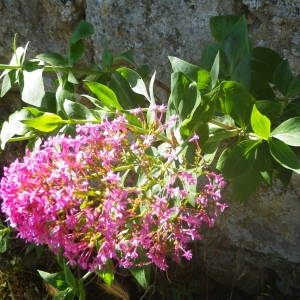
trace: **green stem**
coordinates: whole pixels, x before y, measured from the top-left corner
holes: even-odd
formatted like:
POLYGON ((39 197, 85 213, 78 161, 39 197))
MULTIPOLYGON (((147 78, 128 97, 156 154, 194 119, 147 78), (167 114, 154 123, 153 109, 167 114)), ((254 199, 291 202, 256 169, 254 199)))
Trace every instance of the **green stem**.
POLYGON ((235 127, 229 126, 222 123, 213 119, 212 119, 208 122, 222 128, 226 130, 238 129, 235 127))
POLYGON ((16 142, 21 141, 28 140, 37 136, 34 134, 33 135, 25 136, 11 138, 7 141, 10 142, 16 142))
MULTIPOLYGON (((73 67, 57 66, 44 66, 43 70, 46 72, 69 72, 81 74, 90 75, 100 75, 105 74, 108 72, 90 70, 77 68, 73 67)), ((25 68, 23 67, 25 66, 0 64, 0 70, 21 70, 25 68)))

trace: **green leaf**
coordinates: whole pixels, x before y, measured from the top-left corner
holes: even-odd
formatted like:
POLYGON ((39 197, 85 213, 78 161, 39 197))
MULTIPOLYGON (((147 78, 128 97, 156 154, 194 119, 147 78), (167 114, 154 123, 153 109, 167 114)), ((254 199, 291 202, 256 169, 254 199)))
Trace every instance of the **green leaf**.
POLYGON ((271 122, 270 121, 267 117, 260 113, 255 104, 253 106, 251 117, 251 125, 253 130, 256 135, 266 140, 270 137, 271 126, 271 122))
POLYGON ((290 82, 288 86, 286 96, 289 97, 294 97, 300 94, 300 75, 299 75, 295 77, 290 81, 290 82))
POLYGON ((72 101, 66 99, 63 104, 63 108, 69 119, 76 119, 91 120, 95 120, 95 118, 91 111, 85 106, 79 103, 72 101))
POLYGON ((242 17, 238 16, 218 16, 210 18, 210 29, 212 34, 217 41, 224 41, 231 32, 234 26, 239 20, 242 17))
POLYGON ((180 72, 184 74, 190 81, 196 81, 197 83, 198 77, 198 71, 202 69, 200 67, 189 63, 176 57, 171 56, 167 57, 169 58, 172 68, 173 72, 180 72))
POLYGON ((226 81, 228 82, 223 82, 223 89, 225 97, 224 99, 225 113, 229 114, 242 128, 246 128, 250 122, 250 118, 253 106, 255 100, 251 94, 240 84, 236 82, 230 81, 226 81))
POLYGON ((22 121, 24 124, 42 132, 50 132, 54 130, 60 126, 60 125, 65 124, 64 120, 62 118, 55 114, 50 113, 46 113, 41 116, 31 119, 22 121))
POLYGON ((101 63, 102 69, 105 71, 110 71, 113 65, 113 59, 114 59, 112 54, 111 51, 106 48, 105 48, 102 54, 101 63))
POLYGON ((36 58, 50 65, 55 66, 64 66, 68 63, 67 62, 66 58, 59 54, 54 52, 50 52, 46 53, 42 53, 36 56, 36 58))
POLYGON ((183 120, 191 116, 194 107, 200 105, 200 95, 198 95, 197 87, 195 82, 191 83, 188 79, 183 73, 179 72, 173 72, 171 76, 171 93, 169 101, 173 104, 177 114, 183 120))
POLYGON ((200 90, 201 94, 204 94, 210 91, 211 87, 211 76, 210 72, 207 71, 203 69, 200 69, 197 74, 197 88, 200 90))
POLYGON ((39 61, 31 61, 27 63, 26 67, 22 73, 20 73, 19 79, 21 91, 22 100, 26 103, 30 104, 37 107, 41 106, 42 102, 45 92, 42 73, 43 73, 43 65, 40 65, 39 61))
POLYGON ((261 182, 261 178, 260 174, 256 170, 251 167, 248 170, 242 174, 234 179, 231 184, 232 191, 232 195, 234 200, 239 202, 243 202, 249 199, 249 197, 253 195, 259 186, 261 182))
POLYGON ((118 98, 121 106, 125 109, 132 109, 138 107, 143 107, 145 104, 145 98, 141 95, 134 93, 131 88, 128 82, 122 75, 117 72, 113 72, 111 76, 111 80, 109 84, 109 87, 114 91, 118 98))
POLYGON ((48 283, 53 286, 56 287, 56 281, 58 277, 58 274, 60 273, 49 273, 41 270, 37 270, 37 271, 43 280, 47 283, 48 283))
MULTIPOLYGON (((207 70, 211 70, 217 55, 219 52, 221 55, 221 44, 219 43, 212 43, 214 44, 210 44, 205 47, 202 52, 200 61, 199 63, 200 67, 201 67, 207 70)), ((221 56, 220 54, 220 58, 221 70, 222 68, 222 61, 221 56)))
POLYGON ((72 34, 70 39, 70 43, 73 44, 77 43, 78 41, 82 39, 90 36, 94 34, 95 32, 94 28, 92 24, 87 22, 83 20, 81 20, 77 26, 76 25, 75 29, 72 34))
POLYGON ((280 165, 297 173, 300 174, 300 164, 295 154, 288 145, 287 145, 283 142, 279 140, 273 138, 269 140, 269 146, 270 152, 273 157, 280 165))
POLYGON ((287 120, 282 123, 272 131, 271 136, 277 139, 278 139, 291 146, 300 146, 300 117, 296 117, 287 120))
POLYGON ((144 267, 130 268, 129 270, 133 276, 139 284, 141 286, 146 290, 149 285, 151 270, 151 266, 146 266, 144 267))
POLYGON ((264 78, 269 82, 273 82, 273 74, 276 68, 282 61, 282 59, 280 55, 276 52, 268 48, 262 47, 255 47, 257 48, 253 48, 252 53, 251 65, 253 70, 254 71, 259 74, 262 78, 264 78))
POLYGON ((279 116, 281 112, 283 107, 282 103, 278 101, 268 100, 257 100, 255 103, 255 104, 257 108, 263 115, 267 116, 270 120, 274 122, 277 121, 279 116))
MULTIPOLYGON (((6 252, 8 248, 9 240, 9 229, 7 227, 1 226, 0 228, 0 254, 2 254, 6 252)), ((1 225, 1 222, 0 224, 1 225)))
POLYGON ((216 56, 210 72, 211 76, 211 85, 213 89, 216 85, 219 77, 220 65, 220 53, 219 50, 216 56))
POLYGON ((79 40, 79 41, 75 43, 70 45, 69 47, 68 54, 68 63, 69 65, 73 65, 81 58, 84 53, 84 42, 81 40, 79 40))
POLYGON ((129 84, 132 90, 136 93, 142 95, 150 102, 150 98, 148 94, 146 86, 143 80, 139 74, 133 70, 128 68, 122 67, 124 68, 118 68, 116 71, 120 73, 127 81, 129 84))
POLYGON ((255 150, 259 142, 251 140, 246 140, 225 149, 219 158, 216 168, 221 171, 224 175, 226 179, 232 179, 236 178, 240 176, 251 168, 254 162, 255 156, 255 150))
POLYGON ((97 271, 96 273, 105 283, 106 284, 111 287, 113 283, 114 279, 114 273, 112 271, 108 271, 108 270, 106 271, 97 271))
POLYGON ((105 106, 119 110, 123 109, 119 102, 117 97, 113 90, 109 88, 109 87, 99 83, 95 82, 85 82, 86 86, 89 88, 92 93, 96 95, 96 96, 105 106))
POLYGON ((0 97, 3 97, 11 88, 18 80, 17 78, 18 70, 9 70, 11 71, 7 72, 3 78, 1 88, 1 92, 0 97))
POLYGON ((9 120, 4 122, 2 126, 0 135, 1 143, 1 148, 4 149, 5 145, 9 140, 11 138, 16 135, 24 136, 28 131, 29 131, 27 126, 25 126, 22 122, 22 120, 30 119, 32 117, 30 113, 26 109, 22 109, 22 110, 17 111, 12 114, 9 116, 9 120))
POLYGON ((291 72, 289 64, 287 60, 283 60, 276 68, 273 75, 273 79, 274 83, 279 90, 284 96, 285 94, 286 96, 289 85, 293 78, 292 72, 291 72))
POLYGON ((270 100, 275 98, 275 96, 273 90, 270 85, 268 81, 264 76, 259 73, 255 71, 252 71, 251 74, 251 84, 250 91, 253 95, 255 97, 258 99, 268 99, 270 100))
POLYGON ((77 280, 72 272, 70 267, 65 264, 64 265, 63 271, 64 273, 64 278, 69 287, 73 288, 72 289, 76 291, 77 289, 77 280))

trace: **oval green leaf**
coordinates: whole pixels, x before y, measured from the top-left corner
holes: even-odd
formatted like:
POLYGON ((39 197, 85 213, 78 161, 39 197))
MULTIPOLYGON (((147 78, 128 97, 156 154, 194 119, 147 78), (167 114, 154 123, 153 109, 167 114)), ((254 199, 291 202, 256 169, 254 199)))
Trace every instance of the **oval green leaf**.
POLYGON ((282 141, 287 144, 291 146, 300 146, 300 117, 297 117, 289 119, 288 120, 282 123, 272 131, 271 135, 275 138, 282 141))
POLYGON ((269 118, 262 114, 260 112, 257 108, 256 105, 253 105, 253 107, 251 117, 251 125, 253 130, 256 135, 266 140, 270 137, 271 125, 269 118))
POLYGON ((300 164, 295 154, 288 145, 287 145, 281 141, 276 139, 270 139, 269 142, 269 146, 270 152, 272 156, 280 165, 297 173, 300 174, 300 164))

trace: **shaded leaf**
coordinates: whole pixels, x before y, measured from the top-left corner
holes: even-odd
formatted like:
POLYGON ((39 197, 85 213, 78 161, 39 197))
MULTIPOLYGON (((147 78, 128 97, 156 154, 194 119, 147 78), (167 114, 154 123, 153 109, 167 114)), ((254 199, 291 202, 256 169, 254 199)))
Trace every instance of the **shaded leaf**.
POLYGON ((84 20, 81 20, 77 25, 74 30, 70 38, 71 45, 76 43, 80 40, 89 36, 95 33, 95 32, 94 28, 92 24, 84 20))
POLYGON ((67 62, 66 58, 59 54, 54 52, 50 52, 46 53, 42 53, 36 56, 36 58, 50 65, 57 66, 63 66, 67 64, 67 62))
POLYGON ((273 77, 273 81, 276 86, 283 95, 286 95, 288 88, 288 87, 290 83, 293 78, 292 72, 291 72, 289 64, 287 60, 283 60, 276 68, 274 71, 273 77))
POLYGON ((150 103, 150 98, 148 94, 146 86, 143 80, 139 74, 133 70, 128 68, 122 67, 124 68, 118 68, 116 71, 120 73, 127 81, 129 84, 131 88, 135 93, 143 95, 150 103))
POLYGON ((288 145, 287 145, 283 142, 279 140, 273 138, 269 140, 269 146, 270 152, 273 157, 280 165, 297 173, 300 174, 300 164, 295 154, 288 145))
POLYGON ((200 67, 189 63, 176 57, 171 56, 167 57, 169 58, 172 68, 173 72, 180 72, 184 74, 189 80, 198 82, 197 81, 198 79, 198 71, 202 69, 200 67))
POLYGON ((64 110, 67 115, 69 119, 76 119, 91 120, 95 120, 95 118, 91 111, 85 106, 79 103, 72 101, 66 99, 63 104, 64 110))
POLYGON ((255 193, 261 182, 261 178, 260 174, 256 170, 251 167, 247 170, 247 171, 242 174, 234 179, 231 184, 232 190, 233 199, 239 202, 243 202, 247 200, 255 193))
POLYGON ((300 94, 300 75, 299 75, 295 77, 290 81, 290 82, 288 86, 286 96, 289 97, 294 97, 300 94))
POLYGON ((146 266, 144 267, 130 268, 129 270, 130 272, 139 284, 141 286, 145 289, 149 286, 150 276, 151 271, 151 267, 150 266, 146 266))
POLYGON ((259 142, 251 140, 247 140, 240 142, 229 148, 225 149, 219 158, 216 168, 221 171, 224 175, 226 179, 232 179, 240 176, 251 168, 254 162, 255 157, 254 156, 256 148, 259 142))

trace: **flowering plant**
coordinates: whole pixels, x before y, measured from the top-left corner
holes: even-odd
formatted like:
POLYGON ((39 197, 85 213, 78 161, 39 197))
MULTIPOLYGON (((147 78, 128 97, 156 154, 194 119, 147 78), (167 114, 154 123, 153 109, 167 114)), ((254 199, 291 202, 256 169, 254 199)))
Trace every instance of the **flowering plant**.
POLYGON ((192 241, 202 239, 203 225, 212 226, 218 213, 223 211, 226 205, 220 202, 220 192, 224 185, 223 176, 204 170, 201 164, 201 153, 198 142, 198 136, 194 135, 186 144, 195 144, 196 151, 193 163, 187 162, 183 154, 185 145, 174 145, 165 135, 165 130, 170 129, 176 120, 175 116, 163 124, 164 105, 150 107, 154 123, 148 125, 143 109, 135 109, 131 115, 143 124, 138 132, 121 113, 111 120, 107 119, 95 124, 89 123, 76 126, 76 133, 74 137, 63 134, 50 137, 32 151, 27 150, 23 160, 17 160, 5 169, 1 184, 2 210, 6 215, 10 225, 16 229, 20 237, 36 244, 48 244, 56 254, 60 249, 70 264, 77 264, 91 272, 96 271, 110 271, 115 266, 127 268, 152 264, 163 270, 167 269, 167 257, 178 261, 183 257, 189 260, 193 256, 188 244, 192 241))

